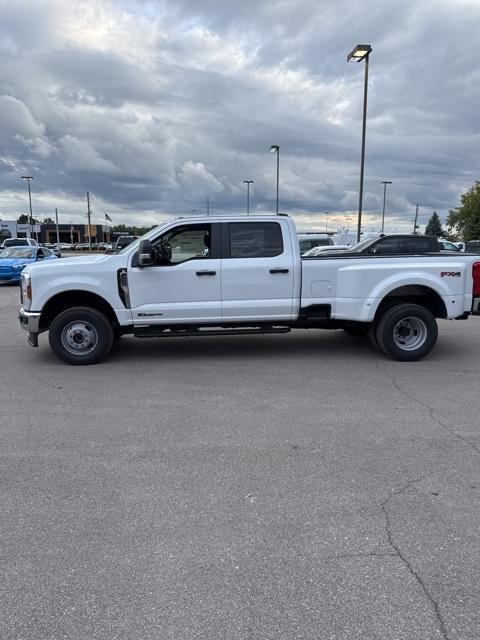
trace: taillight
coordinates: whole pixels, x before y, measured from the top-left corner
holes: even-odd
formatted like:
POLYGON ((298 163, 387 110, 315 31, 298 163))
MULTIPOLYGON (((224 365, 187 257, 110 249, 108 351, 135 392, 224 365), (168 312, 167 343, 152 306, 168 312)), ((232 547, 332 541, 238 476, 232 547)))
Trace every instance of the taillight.
POLYGON ((473 285, 473 297, 480 297, 480 262, 475 262, 473 265, 472 269, 473 285))

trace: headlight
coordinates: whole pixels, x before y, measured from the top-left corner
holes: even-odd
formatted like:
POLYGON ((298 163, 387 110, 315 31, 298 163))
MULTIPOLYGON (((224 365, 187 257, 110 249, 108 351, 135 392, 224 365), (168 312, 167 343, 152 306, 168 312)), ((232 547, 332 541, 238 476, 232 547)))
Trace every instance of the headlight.
POLYGON ((21 285, 22 297, 23 308, 27 311, 30 309, 32 300, 32 294, 31 277, 29 273, 22 273, 21 285))

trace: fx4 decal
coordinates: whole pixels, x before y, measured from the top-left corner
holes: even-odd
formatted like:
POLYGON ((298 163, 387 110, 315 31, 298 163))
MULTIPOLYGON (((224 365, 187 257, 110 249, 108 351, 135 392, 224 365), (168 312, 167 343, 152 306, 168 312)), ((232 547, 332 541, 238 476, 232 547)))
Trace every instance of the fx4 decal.
POLYGON ((456 272, 450 271, 448 272, 444 271, 446 272, 441 272, 441 277, 461 277, 461 272, 456 272))

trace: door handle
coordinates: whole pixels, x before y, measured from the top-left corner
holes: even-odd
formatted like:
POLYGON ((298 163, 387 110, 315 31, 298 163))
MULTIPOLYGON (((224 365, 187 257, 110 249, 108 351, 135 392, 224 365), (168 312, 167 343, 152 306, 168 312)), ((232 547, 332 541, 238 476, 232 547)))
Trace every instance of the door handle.
POLYGON ((270 273, 273 274, 285 274, 289 273, 289 269, 287 268, 272 268, 274 269, 270 269, 270 273))
POLYGON ((202 270, 204 271, 197 271, 196 274, 198 276, 212 276, 216 275, 216 271, 202 270))

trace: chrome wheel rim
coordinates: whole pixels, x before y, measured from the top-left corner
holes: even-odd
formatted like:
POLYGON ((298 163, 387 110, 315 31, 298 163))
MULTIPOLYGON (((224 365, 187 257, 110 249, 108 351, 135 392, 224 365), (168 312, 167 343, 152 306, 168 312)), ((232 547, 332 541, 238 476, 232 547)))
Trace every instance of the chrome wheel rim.
POLYGON ((94 350, 98 343, 98 335, 96 330, 90 323, 81 321, 75 321, 66 325, 62 331, 61 338, 62 346, 70 353, 74 355, 85 355, 90 353, 94 350))
POLYGON ((412 351, 422 347, 426 340, 428 332, 425 323, 420 319, 416 317, 407 317, 399 321, 395 326, 393 332, 393 337, 395 345, 401 349, 407 351, 412 351))

